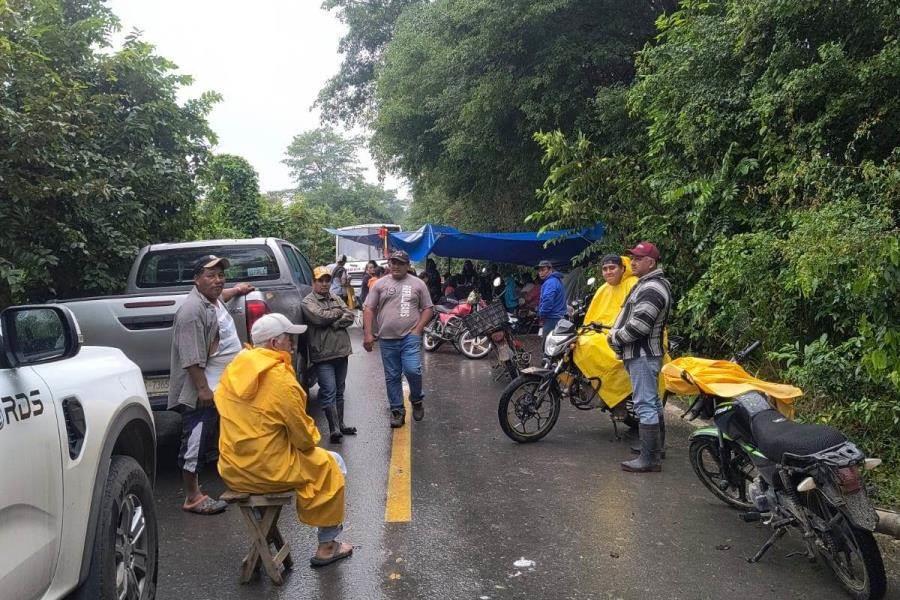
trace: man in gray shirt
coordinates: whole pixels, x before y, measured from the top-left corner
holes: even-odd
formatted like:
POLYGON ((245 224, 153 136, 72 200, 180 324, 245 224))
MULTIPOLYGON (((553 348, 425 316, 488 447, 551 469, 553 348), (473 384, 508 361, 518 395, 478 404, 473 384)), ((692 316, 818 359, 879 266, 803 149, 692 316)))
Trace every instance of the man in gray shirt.
POLYGON ((233 319, 224 304, 237 295, 244 295, 254 290, 253 286, 244 282, 226 290, 224 269, 230 266, 228 259, 207 255, 197 261, 194 271, 194 286, 175 315, 173 341, 170 358, 170 376, 168 408, 182 414, 182 439, 178 459, 182 472, 185 495, 183 510, 206 515, 222 512, 226 504, 201 493, 198 474, 203 465, 216 462, 218 446, 218 414, 213 402, 213 393, 225 368, 242 348, 233 319))
POLYGON ((408 274, 410 263, 409 255, 405 251, 399 250, 392 253, 389 261, 391 276, 382 278, 370 290, 364 305, 364 349, 371 353, 377 338, 380 347, 391 414, 390 425, 394 429, 404 424, 405 418, 401 377, 405 375, 410 387, 410 399, 413 409, 413 418, 419 422, 424 416, 422 382, 421 339, 423 330, 433 315, 432 302, 426 285, 422 280, 408 274))

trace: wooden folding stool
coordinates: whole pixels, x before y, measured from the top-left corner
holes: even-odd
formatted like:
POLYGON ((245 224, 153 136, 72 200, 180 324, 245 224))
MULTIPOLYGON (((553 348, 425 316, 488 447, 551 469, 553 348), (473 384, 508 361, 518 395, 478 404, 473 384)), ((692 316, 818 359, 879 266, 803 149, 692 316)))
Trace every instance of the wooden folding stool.
POLYGON ((239 507, 247 527, 251 544, 248 553, 243 560, 240 580, 242 584, 249 582, 257 570, 262 566, 275 585, 283 585, 283 570, 290 569, 293 565, 289 546, 284 540, 278 528, 278 520, 283 506, 294 502, 294 490, 261 494, 252 494, 228 490, 221 495, 221 500, 239 507))

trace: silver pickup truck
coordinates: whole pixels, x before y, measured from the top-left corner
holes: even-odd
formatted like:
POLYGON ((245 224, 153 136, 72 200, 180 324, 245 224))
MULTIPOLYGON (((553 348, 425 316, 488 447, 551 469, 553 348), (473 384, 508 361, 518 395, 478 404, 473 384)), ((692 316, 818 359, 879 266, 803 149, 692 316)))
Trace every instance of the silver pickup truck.
MULTIPOLYGON (((87 345, 118 347, 141 368, 151 405, 156 410, 166 409, 170 353, 175 314, 193 285, 193 266, 199 258, 208 254, 227 257, 232 265, 226 271, 226 287, 246 281, 257 289, 252 293, 234 298, 226 305, 234 320, 242 342, 248 341, 249 331, 256 319, 268 312, 282 313, 295 322, 304 322, 300 302, 311 290, 312 270, 305 256, 290 242, 273 238, 235 239, 149 245, 140 251, 131 269, 124 294, 62 301, 75 315, 87 345)), ((305 336, 301 336, 295 367, 302 385, 309 387, 312 383, 307 357, 305 336)))

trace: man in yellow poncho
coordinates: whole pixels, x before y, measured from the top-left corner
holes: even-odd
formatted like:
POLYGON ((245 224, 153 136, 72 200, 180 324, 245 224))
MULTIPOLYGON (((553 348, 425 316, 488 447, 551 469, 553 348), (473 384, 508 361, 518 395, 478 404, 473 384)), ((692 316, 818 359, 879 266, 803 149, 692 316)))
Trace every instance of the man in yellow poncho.
POLYGON ((213 397, 221 419, 218 468, 221 477, 233 491, 263 493, 296 489, 298 518, 301 522, 318 527, 318 549, 310 561, 313 567, 324 566, 351 555, 352 545, 337 541, 344 520, 345 466, 341 456, 316 446, 322 436, 306 411, 306 395, 298 384, 292 362, 294 335, 306 331, 306 325, 294 325, 284 315, 273 313, 264 316, 254 323, 251 333, 253 348, 242 349, 225 370, 213 397))
MULTIPOLYGON (((603 382, 598 393, 609 408, 614 407, 631 394, 631 382, 623 364, 609 346, 605 332, 579 336, 573 357, 576 365, 586 377, 597 377, 603 382)), ((596 292, 584 319, 585 323, 599 323, 610 326, 614 323, 627 296, 638 280, 631 271, 630 259, 609 253, 601 259, 601 270, 605 282, 596 292)))

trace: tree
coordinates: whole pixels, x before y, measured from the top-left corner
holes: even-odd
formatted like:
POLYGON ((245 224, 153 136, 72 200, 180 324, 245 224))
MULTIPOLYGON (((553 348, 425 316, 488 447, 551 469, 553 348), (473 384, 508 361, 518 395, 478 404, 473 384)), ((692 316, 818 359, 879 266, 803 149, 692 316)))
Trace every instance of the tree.
POLYGON ((336 12, 338 19, 347 26, 347 32, 341 40, 338 49, 345 56, 337 74, 329 80, 320 92, 316 103, 322 110, 323 119, 334 123, 341 122, 348 125, 366 124, 373 116, 375 75, 382 62, 384 50, 391 38, 398 18, 406 8, 423 3, 423 0, 325 0, 322 5, 323 9, 336 12))
POLYGON ((346 225, 364 222, 398 222, 403 219, 404 210, 397 198, 395 190, 386 190, 380 186, 368 183, 363 179, 363 169, 358 158, 358 150, 363 141, 362 137, 347 137, 326 126, 296 135, 287 151, 289 157, 284 162, 289 165, 301 196, 308 205, 323 208, 333 215, 343 215, 348 217, 346 225))
POLYGON ((332 212, 322 205, 309 202, 302 194, 296 192, 289 202, 273 201, 264 201, 263 206, 263 221, 268 235, 282 238, 295 244, 314 265, 324 265, 333 262, 335 245, 334 236, 325 231, 325 227, 338 227, 352 223, 352 217, 344 211, 332 212))
POLYGON ((290 169, 298 190, 303 191, 315 190, 327 185, 348 186, 362 178, 362 169, 358 157, 358 147, 363 141, 358 137, 346 137, 328 127, 322 127, 295 135, 286 152, 287 158, 283 161, 290 169))
POLYGON ((118 22, 100 0, 7 0, 0 3, 0 222, 0 304, 112 291, 123 284, 130 265, 141 244, 180 238, 189 226, 196 192, 196 171, 201 168, 215 139, 205 119, 217 97, 211 93, 179 105, 176 94, 191 78, 177 74, 173 65, 133 34, 117 52, 101 51, 118 22))
POLYGON ((655 33, 654 19, 674 2, 619 0, 506 0, 439 0, 406 9, 400 17, 377 74, 373 148, 383 167, 400 173, 413 183, 415 204, 432 203, 425 213, 460 217, 457 226, 511 229, 520 227, 524 216, 538 207, 534 192, 543 179, 540 147, 531 139, 535 131, 559 129, 568 132, 588 123, 594 97, 601 88, 630 82, 634 74, 633 54, 655 33))
POLYGON ((229 226, 242 237, 254 237, 262 234, 261 221, 261 201, 257 173, 247 160, 241 157, 222 153, 213 157, 201 172, 200 179, 205 189, 205 197, 199 208, 200 211, 209 211, 214 215, 221 213, 227 220, 229 226))

